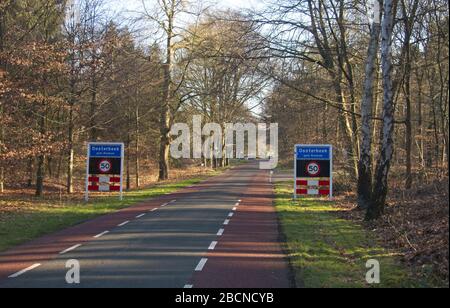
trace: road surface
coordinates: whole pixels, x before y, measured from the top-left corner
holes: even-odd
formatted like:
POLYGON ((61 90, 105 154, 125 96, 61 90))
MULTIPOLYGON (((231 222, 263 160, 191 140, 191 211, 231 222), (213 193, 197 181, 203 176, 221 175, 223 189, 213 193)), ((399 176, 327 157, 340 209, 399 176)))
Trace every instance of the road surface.
POLYGON ((26 244, 0 255, 0 288, 287 288, 292 286, 288 263, 282 248, 277 218, 273 204, 273 188, 269 180, 269 172, 257 169, 259 165, 255 162, 234 169, 193 187, 140 204, 113 214, 107 215, 26 244), (76 260, 80 263, 81 284, 67 284, 66 277, 68 260, 76 260))

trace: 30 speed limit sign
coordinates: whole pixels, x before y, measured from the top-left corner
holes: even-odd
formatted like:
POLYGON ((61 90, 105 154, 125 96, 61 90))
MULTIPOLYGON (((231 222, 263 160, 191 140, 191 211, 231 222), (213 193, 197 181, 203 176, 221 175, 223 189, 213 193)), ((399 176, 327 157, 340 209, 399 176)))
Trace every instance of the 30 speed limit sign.
POLYGON ((306 171, 310 176, 314 177, 319 175, 321 170, 319 163, 315 162, 310 162, 306 167, 306 171))

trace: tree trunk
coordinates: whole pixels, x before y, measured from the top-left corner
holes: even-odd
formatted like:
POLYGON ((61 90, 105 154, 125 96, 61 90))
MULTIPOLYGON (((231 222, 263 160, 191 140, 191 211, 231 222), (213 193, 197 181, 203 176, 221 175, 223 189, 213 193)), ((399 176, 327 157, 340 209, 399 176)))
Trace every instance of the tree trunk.
POLYGON ((346 108, 347 104, 344 97, 341 86, 341 80, 340 78, 334 81, 335 87, 335 92, 337 96, 337 101, 340 102, 339 112, 338 116, 338 120, 344 141, 345 149, 347 151, 348 159, 351 162, 346 162, 346 166, 349 172, 353 177, 357 177, 358 171, 358 163, 357 154, 354 147, 355 145, 354 139, 357 136, 353 136, 352 129, 349 121, 346 108))
POLYGON ((128 192, 131 188, 131 169, 130 171, 131 164, 131 158, 130 160, 131 153, 131 125, 132 127, 131 118, 131 113, 132 112, 128 111, 127 128, 126 152, 126 189, 128 192))
MULTIPOLYGON (((4 108, 3 105, 3 98, 0 94, 0 193, 1 195, 4 191, 4 180, 5 176, 4 167, 4 163, 2 159, 1 161, 1 155, 3 152, 3 143, 5 143, 4 138, 4 126, 2 121, 3 117, 4 108)), ((4 40, 5 26, 4 15, 3 10, 0 10, 0 52, 1 54, 4 50, 4 40)), ((4 61, 0 58, 0 70, 4 70, 6 69, 4 61)))
MULTIPOLYGON (((37 163, 36 184, 36 196, 41 197, 43 196, 44 187, 45 167, 46 156, 45 155, 45 154, 40 153, 37 159, 37 163)), ((41 118, 39 122, 41 136, 45 135, 45 123, 46 115, 44 111, 41 115, 41 118)))
MULTIPOLYGON (((408 190, 412 188, 413 181, 412 174, 412 133, 413 135, 412 128, 411 100, 410 96, 411 94, 409 80, 405 86, 406 104, 406 117, 405 121, 406 131, 406 136, 405 140, 406 144, 406 173, 405 188, 408 190)), ((409 66, 411 65, 406 65, 409 66)))
POLYGON ((384 92, 383 105, 383 121, 382 142, 381 151, 377 166, 375 180, 375 184, 372 196, 372 200, 366 214, 366 219, 371 220, 378 219, 384 212, 385 205, 388 191, 388 177, 394 150, 393 134, 394 130, 394 98, 392 76, 393 67, 392 62, 392 39, 394 19, 396 8, 396 0, 384 0, 384 11, 385 15, 382 24, 381 60, 382 61, 383 83, 384 92))
POLYGON ((44 186, 45 166, 45 155, 39 155, 37 161, 38 161, 36 177, 36 196, 41 197, 43 196, 44 186))
POLYGON ((425 168, 424 142, 424 138, 423 119, 423 102, 422 81, 422 77, 421 77, 419 72, 416 72, 416 77, 418 89, 418 93, 417 97, 418 103, 418 124, 417 122, 419 138, 418 144, 418 148, 421 164, 421 169, 425 168))
POLYGON ((94 73, 92 77, 92 89, 90 107, 90 140, 93 142, 97 141, 98 136, 97 135, 97 125, 96 121, 97 103, 97 83, 95 73, 94 73))
MULTIPOLYGON (((159 181, 169 180, 169 162, 170 140, 170 131, 171 113, 170 109, 171 93, 171 86, 172 80, 171 76, 172 70, 172 64, 173 48, 172 43, 174 20, 174 7, 168 14, 168 27, 166 32, 167 36, 166 49, 166 62, 164 66, 164 79, 162 91, 163 95, 160 114, 160 136, 161 134, 159 157, 159 181)), ((172 5, 176 5, 173 2, 172 5)))
POLYGON ((127 141, 126 148, 126 189, 128 192, 131 188, 131 183, 130 164, 130 141, 129 136, 127 141))
POLYGON ((47 165, 48 175, 50 178, 54 178, 53 169, 53 156, 47 156, 47 165))
POLYGON ((358 188, 358 208, 363 209, 367 209, 371 200, 372 186, 372 128, 374 89, 374 82, 376 75, 376 67, 378 55, 379 41, 381 26, 378 21, 372 24, 371 35, 367 57, 365 76, 364 91, 361 107, 362 119, 361 132, 362 130, 362 141, 359 165, 358 188))
POLYGON ((30 188, 32 187, 33 183, 33 170, 34 158, 32 157, 29 158, 28 167, 28 174, 27 187, 30 188))
POLYGON ((139 106, 136 107, 135 118, 135 133, 136 137, 135 144, 135 180, 136 188, 140 188, 140 152, 139 154, 140 148, 140 138, 139 133, 140 135, 139 124, 139 106))
POLYGON ((404 89, 406 112, 405 124, 406 130, 405 142, 406 154, 406 172, 405 189, 411 189, 413 184, 412 169, 412 151, 413 135, 412 120, 411 87, 412 60, 411 57, 411 38, 419 0, 415 0, 409 17, 406 17, 408 13, 407 10, 405 1, 402 0, 402 8, 404 17, 405 29, 405 40, 403 50, 405 67, 404 78, 404 89))
POLYGON ((69 108, 70 108, 69 112, 68 145, 68 155, 67 176, 67 193, 72 195, 73 191, 73 180, 74 158, 74 125, 73 106, 74 102, 71 102, 69 108))

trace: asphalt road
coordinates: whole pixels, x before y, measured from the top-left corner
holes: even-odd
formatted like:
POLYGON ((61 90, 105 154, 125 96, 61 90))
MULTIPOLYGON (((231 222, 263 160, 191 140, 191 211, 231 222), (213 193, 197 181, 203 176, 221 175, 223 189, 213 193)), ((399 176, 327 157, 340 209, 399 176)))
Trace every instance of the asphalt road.
POLYGON ((273 205, 273 188, 269 181, 269 173, 258 169, 256 162, 229 171, 222 175, 200 184, 183 190, 89 222, 37 240, 0 255, 0 288, 198 288, 223 288, 290 287, 288 263, 281 247, 277 220, 273 205), (76 260, 80 263, 81 284, 67 284, 66 277, 68 260, 76 260))

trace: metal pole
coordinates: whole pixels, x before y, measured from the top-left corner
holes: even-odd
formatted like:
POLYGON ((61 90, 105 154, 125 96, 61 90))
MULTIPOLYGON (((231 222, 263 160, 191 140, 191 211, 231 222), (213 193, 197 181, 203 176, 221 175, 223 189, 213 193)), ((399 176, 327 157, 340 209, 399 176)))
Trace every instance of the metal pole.
POLYGON ((124 167, 125 151, 125 146, 122 142, 121 147, 121 172, 120 179, 121 177, 120 190, 120 201, 123 201, 123 171, 124 167))
POLYGON ((298 146, 295 146, 294 163, 294 200, 297 200, 297 150, 298 146))
POLYGON ((334 200, 333 199, 333 147, 334 146, 330 145, 330 201, 334 200))
POLYGON ((90 149, 91 145, 92 144, 88 143, 87 148, 87 155, 86 172, 85 190, 85 202, 88 202, 89 200, 89 179, 90 161, 90 149))

